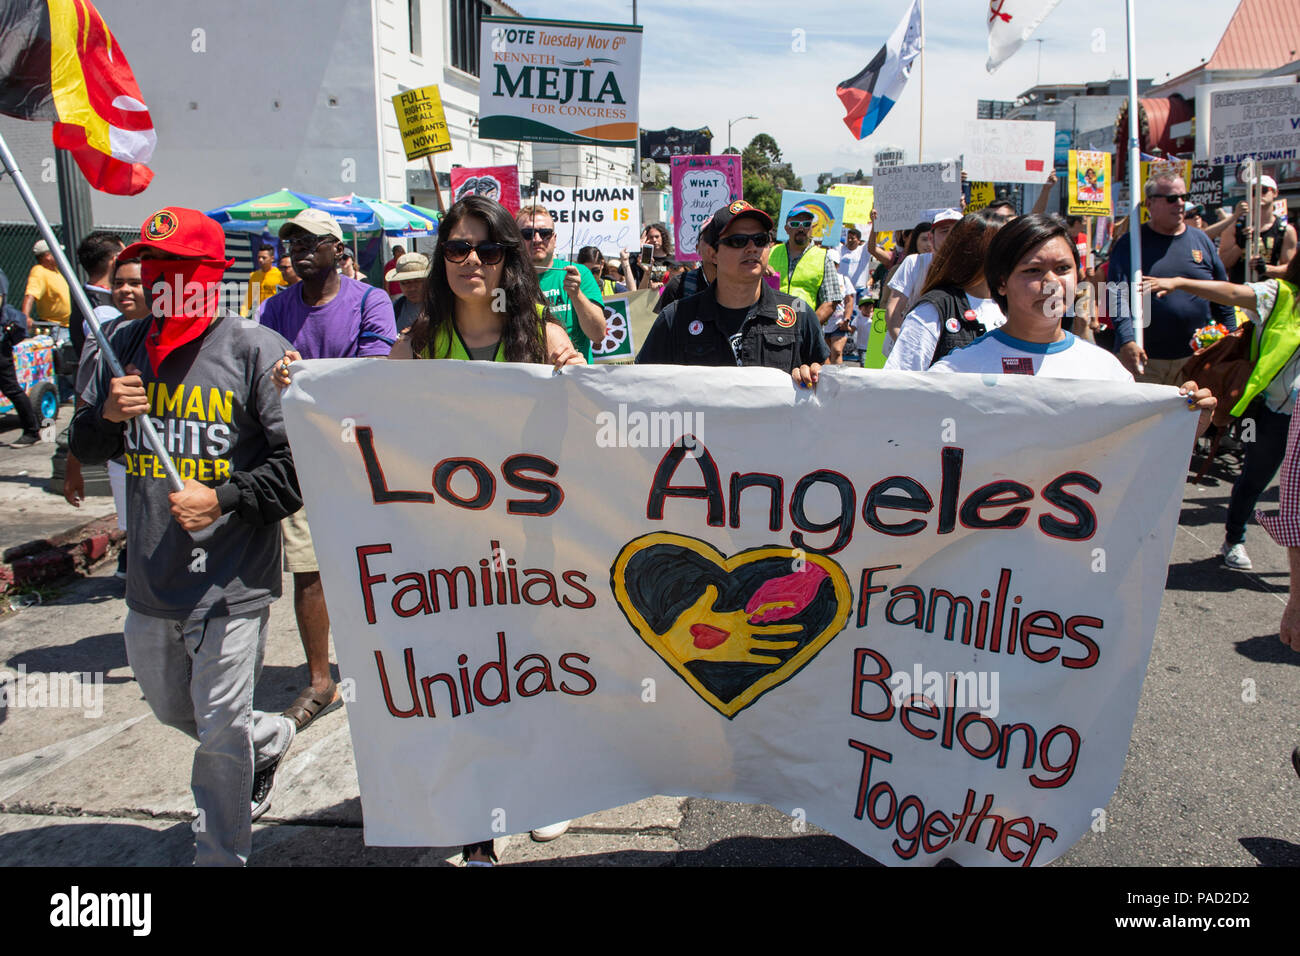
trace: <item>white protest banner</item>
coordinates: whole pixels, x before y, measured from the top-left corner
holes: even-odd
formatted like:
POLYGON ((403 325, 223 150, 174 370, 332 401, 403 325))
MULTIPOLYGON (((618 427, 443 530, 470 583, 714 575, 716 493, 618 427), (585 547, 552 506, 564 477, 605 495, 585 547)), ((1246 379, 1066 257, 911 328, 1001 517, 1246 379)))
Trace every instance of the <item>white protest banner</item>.
POLYGON ((911 229, 921 222, 930 222, 935 212, 947 208, 961 208, 960 169, 955 161, 942 162, 884 167, 878 167, 873 173, 873 199, 877 217, 876 228, 881 231, 911 229))
POLYGON ((801 391, 779 370, 596 366, 566 368, 475 362, 323 360, 296 365, 283 404, 345 677, 356 681, 348 712, 369 845, 451 845, 514 833, 661 793, 767 803, 819 825, 883 862, 928 866, 945 857, 966 865, 1042 865, 1063 854, 1108 803, 1123 767, 1157 620, 1195 422, 1182 400, 1162 386, 1026 378, 874 372, 844 367, 823 372, 816 391, 801 391))
POLYGON ((636 148, 642 35, 640 26, 484 16, 481 21, 479 58, 480 86, 478 138, 596 145, 636 148))
POLYGON ((539 183, 536 201, 550 212, 555 223, 557 256, 570 259, 584 246, 596 246, 607 256, 617 260, 622 249, 639 250, 641 229, 639 189, 634 186, 566 187, 539 183))
POLYGON ((970 180, 1007 183, 1045 183, 1053 169, 1055 150, 1055 123, 1048 121, 972 120, 965 124, 965 147, 963 169, 970 180))
POLYGON ((1300 154, 1300 85, 1291 77, 1261 81, 1256 85, 1232 84, 1229 89, 1197 90, 1197 159, 1207 160, 1212 165, 1234 165, 1252 157, 1264 162, 1296 159, 1300 154))

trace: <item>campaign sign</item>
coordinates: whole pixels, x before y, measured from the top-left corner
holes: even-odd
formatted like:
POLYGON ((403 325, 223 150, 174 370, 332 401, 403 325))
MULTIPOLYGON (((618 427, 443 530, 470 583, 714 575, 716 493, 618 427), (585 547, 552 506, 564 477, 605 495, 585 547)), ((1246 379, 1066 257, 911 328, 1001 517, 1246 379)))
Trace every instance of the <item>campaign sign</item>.
POLYGON ((483 16, 480 25, 479 138, 636 148, 637 139, 642 33, 641 26, 483 16))

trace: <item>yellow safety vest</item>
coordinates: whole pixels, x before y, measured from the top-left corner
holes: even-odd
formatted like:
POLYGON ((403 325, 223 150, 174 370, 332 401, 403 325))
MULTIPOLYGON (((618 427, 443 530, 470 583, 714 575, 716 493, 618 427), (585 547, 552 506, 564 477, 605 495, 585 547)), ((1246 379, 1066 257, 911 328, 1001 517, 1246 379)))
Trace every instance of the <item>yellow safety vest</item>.
POLYGON ((815 311, 817 305, 818 294, 823 281, 827 249, 819 246, 809 246, 797 263, 792 276, 789 268, 787 243, 782 242, 775 247, 769 257, 769 265, 781 275, 781 292, 801 298, 815 311))

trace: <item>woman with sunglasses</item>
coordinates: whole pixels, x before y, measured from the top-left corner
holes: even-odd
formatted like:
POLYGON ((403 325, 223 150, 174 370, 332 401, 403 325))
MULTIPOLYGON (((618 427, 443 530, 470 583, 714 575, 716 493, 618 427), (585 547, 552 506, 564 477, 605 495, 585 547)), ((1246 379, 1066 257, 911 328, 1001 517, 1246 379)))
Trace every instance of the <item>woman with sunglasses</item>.
POLYGON ((534 269, 525 252, 520 228, 502 205, 475 195, 456 202, 442 220, 428 279, 424 314, 396 341, 390 359, 443 358, 555 364, 586 364, 547 308, 534 269), (493 308, 504 293, 505 309, 493 308))
MULTIPOLYGON (((547 308, 533 268, 525 253, 520 227, 500 203, 477 196, 469 196, 453 204, 440 224, 439 237, 429 270, 423 314, 395 341, 390 359, 451 359, 564 365, 585 363, 547 308), (505 310, 492 307, 501 299, 498 293, 504 293, 505 310)), ((490 865, 496 860, 492 839, 464 846, 463 856, 468 865, 490 865)), ((301 356, 291 350, 275 367, 274 382, 282 389, 289 384, 288 365, 301 356)), ((568 820, 533 832, 538 839, 552 839, 567 830, 568 820)))

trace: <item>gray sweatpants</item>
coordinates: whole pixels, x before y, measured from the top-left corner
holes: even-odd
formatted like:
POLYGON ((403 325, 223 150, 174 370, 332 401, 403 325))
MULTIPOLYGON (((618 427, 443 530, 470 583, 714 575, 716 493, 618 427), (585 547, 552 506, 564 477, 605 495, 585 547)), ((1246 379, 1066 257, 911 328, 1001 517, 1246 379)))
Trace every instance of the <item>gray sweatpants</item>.
POLYGON ((124 630, 129 663, 150 707, 160 721, 198 739, 190 783, 199 815, 196 821, 196 865, 245 865, 251 850, 251 795, 253 774, 278 759, 291 743, 293 727, 289 718, 253 710, 254 687, 259 676, 269 628, 269 607, 250 614, 188 622, 162 619, 128 610, 124 630))

